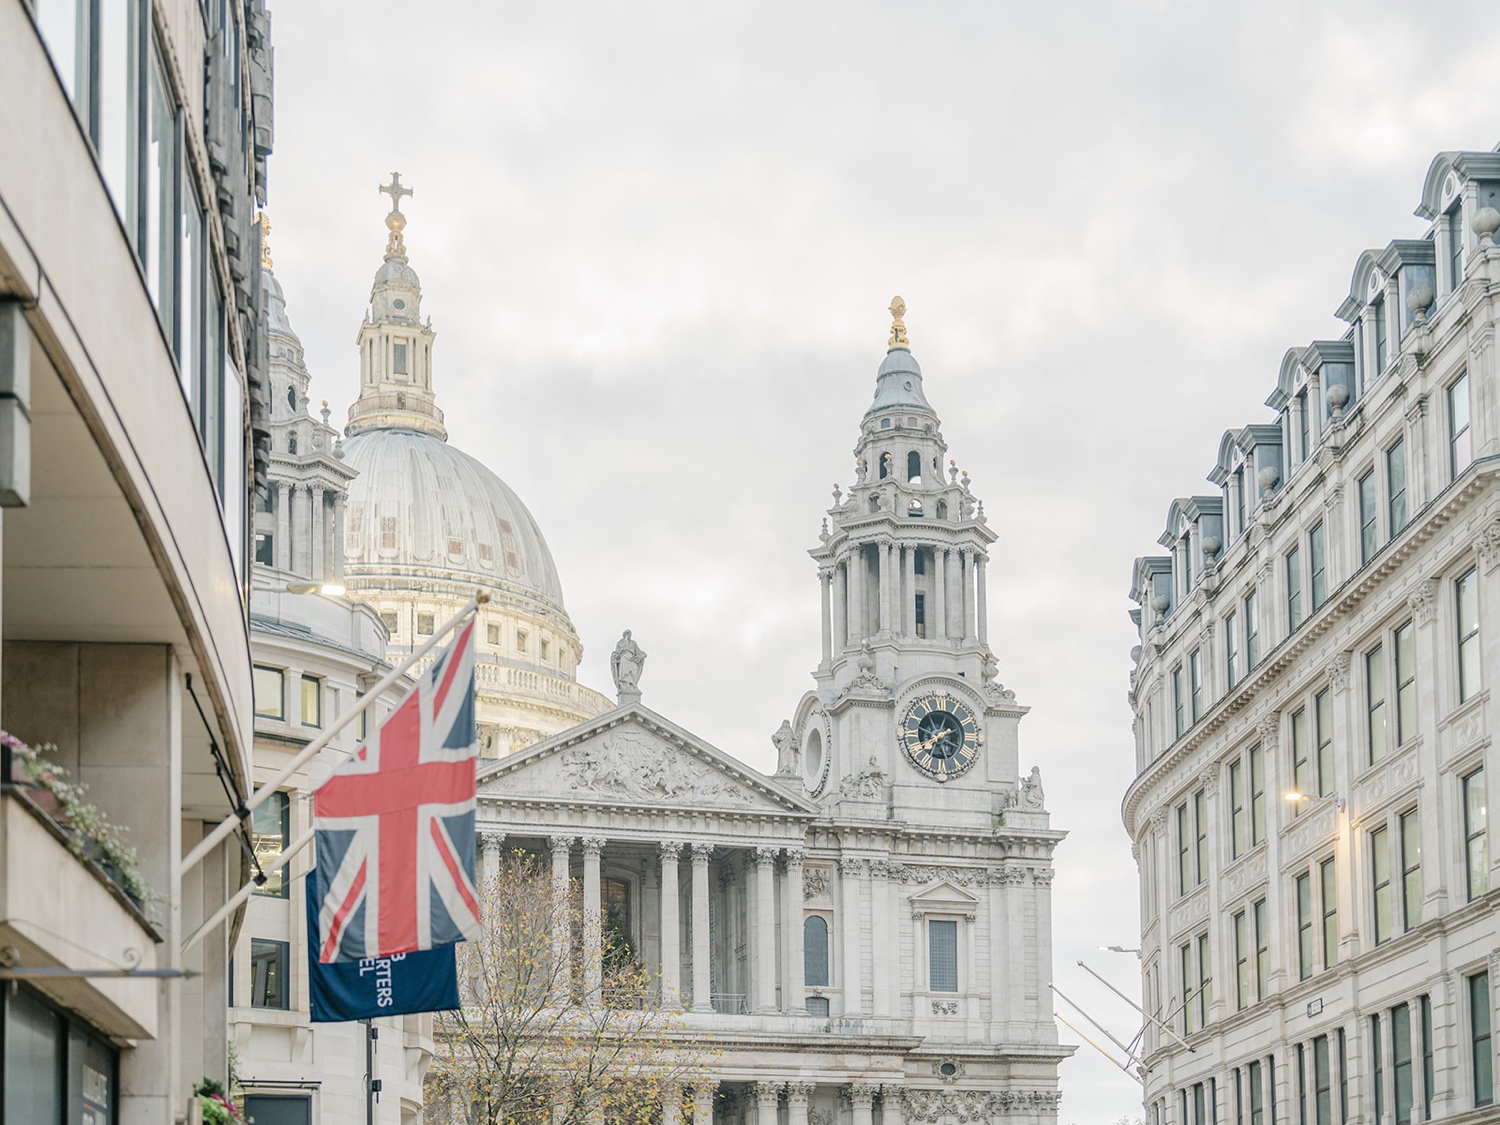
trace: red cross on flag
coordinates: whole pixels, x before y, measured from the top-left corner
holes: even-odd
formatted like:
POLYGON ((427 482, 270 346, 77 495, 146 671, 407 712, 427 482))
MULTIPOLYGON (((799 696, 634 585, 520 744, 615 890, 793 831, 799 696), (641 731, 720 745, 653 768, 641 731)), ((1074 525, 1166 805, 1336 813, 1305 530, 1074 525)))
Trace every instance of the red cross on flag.
POLYGON ((322 897, 318 910, 319 960, 325 962, 387 957, 467 940, 480 934, 479 908, 475 885, 475 766, 476 760, 474 619, 438 659, 415 688, 375 732, 313 795, 315 842, 322 897))

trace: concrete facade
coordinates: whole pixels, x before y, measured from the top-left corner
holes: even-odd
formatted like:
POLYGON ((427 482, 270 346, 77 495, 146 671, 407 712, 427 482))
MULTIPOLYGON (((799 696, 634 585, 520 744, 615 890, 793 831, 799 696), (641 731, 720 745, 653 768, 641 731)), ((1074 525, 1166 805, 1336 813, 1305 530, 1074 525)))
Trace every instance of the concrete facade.
POLYGON ((255 216, 271 141, 269 25, 261 4, 147 4, 39 4, 0 2, 0 287, 0 476, 4 477, 0 725, 27 744, 56 744, 55 756, 135 847, 147 896, 137 903, 102 865, 81 855, 80 828, 63 823, 34 788, 4 777, 0 937, 7 1058, 0 1120, 45 1120, 53 1097, 63 1099, 69 1119, 171 1125, 189 1113, 193 1088, 205 1077, 226 1081, 224 1004, 229 942, 223 927, 184 957, 180 945, 243 874, 237 846, 229 842, 189 869, 180 857, 234 806, 219 779, 243 793, 251 777, 251 682, 247 620, 247 514, 253 483, 264 471, 264 362, 255 216), (76 975, 96 969, 147 969, 168 975, 113 978, 76 975))
POLYGON ((1415 1120, 1493 1121, 1495 979, 1500 963, 1496 910, 1500 881, 1486 821, 1499 787, 1490 683, 1500 672, 1500 405, 1494 347, 1500 256, 1491 236, 1500 222, 1500 154, 1443 153, 1431 164, 1418 211, 1427 233, 1361 254, 1339 315, 1350 327, 1343 337, 1289 350, 1268 403, 1276 420, 1226 432, 1210 477, 1218 493, 1174 501, 1160 542, 1171 554, 1137 559, 1132 590, 1141 639, 1131 680, 1138 771, 1122 813, 1141 865, 1143 1001, 1152 1018, 1142 1048, 1148 1122, 1199 1125, 1209 1122, 1402 1125, 1415 1120))

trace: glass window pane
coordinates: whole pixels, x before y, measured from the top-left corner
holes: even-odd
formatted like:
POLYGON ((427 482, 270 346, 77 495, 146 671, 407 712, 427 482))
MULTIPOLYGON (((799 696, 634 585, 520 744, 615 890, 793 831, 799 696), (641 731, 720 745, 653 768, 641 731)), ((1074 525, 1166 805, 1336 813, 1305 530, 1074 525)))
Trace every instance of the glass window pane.
POLYGON ((1294 548, 1285 557, 1285 572, 1287 588, 1287 601, 1288 631, 1295 631, 1303 621, 1302 590, 1302 578, 1300 562, 1300 548, 1294 548))
POLYGON ((1466 469, 1472 460, 1468 379, 1465 373, 1449 387, 1448 396, 1452 475, 1456 477, 1466 469))
POLYGON ((826 918, 812 914, 804 919, 804 981, 807 986, 828 986, 830 982, 829 969, 829 932, 826 918))
POLYGON ((1377 532, 1375 476, 1372 470, 1364 474, 1358 481, 1358 495, 1360 526, 1360 554, 1361 564, 1367 563, 1373 556, 1377 548, 1377 532))
POLYGON ((1420 923, 1422 896, 1420 822, 1417 811, 1413 811, 1399 817, 1402 873, 1403 919, 1403 929, 1411 929, 1420 923))
POLYGON ((251 1006, 260 1008, 287 1009, 289 1005, 287 974, 287 956, 288 944, 284 942, 252 939, 251 948, 251 1006))
POLYGON ((928 922, 929 944, 930 991, 958 992, 957 952, 957 922, 953 920, 932 920, 928 922))
POLYGON ((1251 836, 1253 844, 1259 844, 1265 837, 1266 826, 1265 813, 1265 786, 1263 752, 1259 745, 1249 750, 1249 759, 1251 798, 1251 836))
POLYGON ((1487 802, 1485 787, 1485 771, 1481 769, 1466 776, 1462 782, 1463 793, 1467 897, 1471 901, 1488 891, 1487 802))
POLYGON ((1387 451, 1387 471, 1389 522, 1389 533, 1392 538, 1405 528, 1407 521, 1407 504, 1405 474, 1404 441, 1399 441, 1387 451))
POLYGON ((1326 689, 1315 697, 1315 736, 1317 744, 1317 791, 1320 796, 1328 796, 1332 791, 1334 780, 1333 748, 1332 735, 1333 729, 1331 707, 1331 691, 1326 689))
POLYGON ((150 294, 168 338, 175 339, 174 314, 176 295, 177 202, 176 198, 178 149, 177 108, 167 88, 155 47, 147 53, 150 66, 148 90, 150 104, 145 214, 146 234, 143 257, 150 294))
POLYGON ((1481 972, 1469 978, 1469 1012, 1471 1036, 1471 1062, 1474 1081, 1474 1105, 1490 1105, 1493 1101, 1493 1056, 1489 972, 1481 972))
POLYGON ((1299 979, 1306 980, 1313 974, 1313 932, 1311 879, 1310 874, 1305 873, 1297 877, 1295 887, 1298 939, 1299 979))
POLYGON ((1325 526, 1321 522, 1310 531, 1308 540, 1310 557, 1311 597, 1312 608, 1317 609, 1326 601, 1328 590, 1326 559, 1325 526))
POLYGON ((284 709, 283 670, 256 665, 253 670, 253 692, 256 716, 273 719, 284 719, 285 713, 284 709))
MULTIPOLYGON (((253 850, 263 869, 284 850, 289 842, 289 795, 284 792, 275 792, 252 812, 251 835, 253 850)), ((284 867, 273 871, 267 871, 267 882, 255 890, 256 894, 275 897, 286 897, 288 893, 284 867)))
POLYGON ((5 1002, 4 1051, 3 1059, 5 1082, 0 1086, 1 1106, 6 1121, 49 1123, 63 1121, 61 1071, 64 1059, 61 1018, 49 1007, 27 991, 8 984, 11 990, 5 1002))
POLYGON ((1479 608, 1477 602, 1477 584, 1476 571, 1471 569, 1457 580, 1455 586, 1459 660, 1459 702, 1465 701, 1479 690, 1479 608))
POLYGON ((1391 1028, 1395 1101, 1395 1115, 1398 1125, 1409 1125, 1412 1117, 1413 1089, 1410 1010, 1408 1005, 1402 1004, 1391 1010, 1391 1028))
POLYGON ((1413 623, 1408 621, 1397 629, 1394 634, 1397 689, 1397 745, 1404 745, 1417 735, 1416 688, 1415 684, 1416 666, 1413 623))
POLYGON ((1327 859, 1320 864, 1320 872, 1323 928, 1322 941, 1323 965, 1325 969, 1335 966, 1338 960, 1337 888, 1335 859, 1327 859))
POLYGON ((321 727, 322 680, 314 677, 303 676, 301 683, 301 721, 304 726, 321 727))
POLYGON ((1387 754, 1387 741, 1385 702, 1385 673, 1383 646, 1376 645, 1365 657, 1368 719, 1367 727, 1371 762, 1379 761, 1387 754))
POLYGON ((1390 863, 1387 828, 1382 827, 1370 833, 1371 863, 1375 929, 1375 942, 1379 944, 1391 937, 1393 920, 1391 909, 1390 886, 1390 863))
POLYGON ((65 91, 79 113, 86 117, 86 106, 78 106, 78 92, 86 87, 80 71, 87 50, 85 31, 87 20, 86 13, 80 10, 83 6, 83 0, 37 0, 35 18, 48 52, 65 91))

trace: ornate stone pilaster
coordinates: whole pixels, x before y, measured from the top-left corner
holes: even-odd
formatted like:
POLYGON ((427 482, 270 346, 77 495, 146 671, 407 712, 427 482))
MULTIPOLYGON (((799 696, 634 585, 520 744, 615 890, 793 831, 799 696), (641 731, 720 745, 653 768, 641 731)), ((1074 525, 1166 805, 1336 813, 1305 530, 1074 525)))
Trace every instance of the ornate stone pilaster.
POLYGON ((804 1082, 791 1082, 786 1085, 788 1109, 788 1125, 808 1125, 808 1112, 811 1096, 815 1088, 814 1083, 804 1082))
POLYGON ((1352 654, 1348 652, 1340 652, 1333 655, 1325 665, 1324 673, 1335 694, 1340 694, 1347 690, 1349 682, 1349 672, 1352 661, 1352 654))
POLYGON ((881 1085, 882 1125, 904 1125, 905 1119, 905 1088, 900 1085, 887 1083, 881 1085))
POLYGON ((718 1082, 705 1079, 694 1084, 692 1094, 693 1125, 712 1125, 713 1117, 713 1102, 718 1082))
POLYGON ((1272 712, 1258 721, 1257 729, 1264 748, 1268 754, 1279 751, 1280 744, 1281 716, 1279 712, 1272 712))
POLYGON ((876 1017, 894 1015, 893 990, 892 946, 899 935, 900 921, 896 918, 890 883, 894 865, 887 859, 872 859, 868 865, 871 877, 870 910, 870 921, 873 931, 871 968, 873 1013, 876 1017))
POLYGON ((760 847, 755 850, 755 892, 756 896, 755 941, 756 956, 752 971, 755 985, 755 1007, 758 1012, 770 1012, 776 1009, 776 960, 775 937, 776 928, 774 886, 777 849, 770 847, 760 847))
POLYGON ((1500 519, 1491 523, 1478 534, 1475 541, 1475 548, 1485 573, 1493 572, 1500 563, 1500 519))
POLYGON ((790 847, 786 851, 786 873, 783 883, 783 902, 782 906, 784 949, 782 967, 783 1010, 792 1013, 805 1014, 804 949, 803 924, 804 911, 802 893, 805 850, 790 847))
POLYGON ((1431 624, 1436 619, 1438 582, 1428 579, 1420 579, 1407 598, 1407 603, 1413 614, 1415 622, 1419 627, 1431 624))
POLYGON ((818 573, 820 594, 821 616, 822 663, 825 667, 831 663, 833 638, 832 599, 832 570, 827 567, 820 567, 818 573))

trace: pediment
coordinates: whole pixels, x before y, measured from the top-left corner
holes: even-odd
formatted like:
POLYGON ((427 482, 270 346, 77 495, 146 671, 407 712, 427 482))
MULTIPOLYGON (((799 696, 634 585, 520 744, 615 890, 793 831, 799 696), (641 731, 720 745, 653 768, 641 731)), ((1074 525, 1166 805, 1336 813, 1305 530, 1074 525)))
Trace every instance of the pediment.
POLYGON ((688 732, 636 704, 629 704, 499 761, 481 766, 477 786, 480 800, 602 805, 634 808, 699 809, 712 813, 809 817, 817 814, 814 808, 773 781, 688 732))
POLYGON ((955 913, 972 914, 978 906, 978 898, 946 879, 918 894, 912 895, 910 901, 913 909, 927 913, 955 913))

